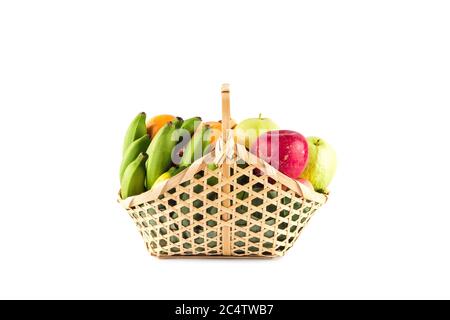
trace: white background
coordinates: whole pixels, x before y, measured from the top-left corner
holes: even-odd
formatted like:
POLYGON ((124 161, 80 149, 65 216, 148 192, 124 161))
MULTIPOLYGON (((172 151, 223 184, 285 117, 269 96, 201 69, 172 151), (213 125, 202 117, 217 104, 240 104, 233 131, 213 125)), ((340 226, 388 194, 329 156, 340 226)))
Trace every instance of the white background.
POLYGON ((0 135, 1 139, 0 298, 246 298, 291 299, 298 298, 450 298, 450 220, 449 199, 450 11, 449 1, 204 1, 2 1, 0 5, 0 135), (220 83, 231 82, 233 118, 240 120, 263 113, 285 128, 324 138, 337 149, 339 165, 329 202, 317 213, 287 257, 266 261, 161 261, 149 256, 132 221, 116 202, 123 133, 136 112, 145 111, 150 115, 170 113, 185 117, 200 115, 207 121, 220 118, 220 83))

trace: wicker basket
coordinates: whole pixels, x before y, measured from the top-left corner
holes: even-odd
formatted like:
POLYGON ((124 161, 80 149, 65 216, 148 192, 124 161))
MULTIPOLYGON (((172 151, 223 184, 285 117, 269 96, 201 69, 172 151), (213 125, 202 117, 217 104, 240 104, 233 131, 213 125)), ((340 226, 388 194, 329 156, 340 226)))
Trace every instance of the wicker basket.
POLYGON ((146 244, 148 250, 152 255, 160 257, 276 257, 284 255, 297 239, 300 233, 316 210, 327 201, 327 196, 313 191, 278 171, 262 160, 248 152, 242 145, 234 144, 230 127, 230 105, 228 84, 222 86, 222 113, 223 135, 211 153, 196 161, 187 169, 151 190, 139 195, 119 201, 134 221, 146 244), (210 170, 206 163, 212 159, 218 165, 218 169, 210 170))

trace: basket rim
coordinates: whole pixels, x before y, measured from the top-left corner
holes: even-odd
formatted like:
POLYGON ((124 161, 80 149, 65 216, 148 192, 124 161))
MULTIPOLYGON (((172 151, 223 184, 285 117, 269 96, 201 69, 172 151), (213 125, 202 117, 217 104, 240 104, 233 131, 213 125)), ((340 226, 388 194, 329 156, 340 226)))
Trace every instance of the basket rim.
MULTIPOLYGON (((312 200, 324 205, 327 202, 329 194, 320 193, 305 186, 300 182, 287 176, 272 166, 262 159, 251 153, 241 144, 235 144, 235 149, 233 163, 235 163, 238 158, 261 170, 264 174, 281 183, 297 194, 303 197, 307 200, 312 200)), ((211 151, 193 163, 188 167, 176 175, 161 183, 158 186, 138 195, 132 196, 125 199, 121 199, 120 193, 120 188, 117 201, 127 210, 147 202, 155 200, 167 191, 191 179, 197 173, 205 168, 207 164, 205 160, 210 159, 215 153, 216 147, 213 147, 211 151)), ((218 163, 219 170, 223 163, 218 163)))

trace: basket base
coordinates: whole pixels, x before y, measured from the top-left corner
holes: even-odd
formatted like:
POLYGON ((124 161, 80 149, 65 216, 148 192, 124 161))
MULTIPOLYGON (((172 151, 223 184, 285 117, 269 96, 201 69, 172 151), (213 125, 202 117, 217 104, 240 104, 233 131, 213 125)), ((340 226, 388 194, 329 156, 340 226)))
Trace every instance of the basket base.
POLYGON ((275 259, 280 257, 274 256, 235 256, 215 255, 208 255, 210 256, 204 255, 199 255, 185 256, 179 255, 163 256, 159 256, 151 254, 154 257, 161 259, 214 259, 267 259, 275 259))

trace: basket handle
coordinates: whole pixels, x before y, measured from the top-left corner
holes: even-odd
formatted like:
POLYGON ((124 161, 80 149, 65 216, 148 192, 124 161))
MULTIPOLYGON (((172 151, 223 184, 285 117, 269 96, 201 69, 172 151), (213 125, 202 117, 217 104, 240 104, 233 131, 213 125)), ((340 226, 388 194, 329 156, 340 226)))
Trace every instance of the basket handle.
MULTIPOLYGON (((222 101, 222 138, 224 145, 228 142, 231 134, 231 128, 230 124, 231 120, 230 113, 230 92, 228 84, 223 84, 221 89, 222 101)), ((222 229, 223 254, 227 256, 231 255, 231 231, 229 226, 225 225, 222 229)), ((230 176, 230 167, 225 158, 225 161, 222 166, 222 174, 224 179, 228 179, 230 176)), ((226 194, 230 193, 231 189, 229 184, 225 184, 222 188, 222 192, 226 194)), ((230 216, 228 212, 224 212, 221 216, 222 220, 226 221, 230 220, 230 216)), ((222 202, 222 206, 226 208, 231 207, 231 201, 227 199, 222 202)))
POLYGON ((222 100, 222 138, 224 142, 226 142, 231 128, 230 104, 230 95, 229 84, 223 84, 221 88, 222 100))

